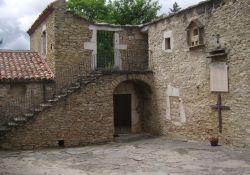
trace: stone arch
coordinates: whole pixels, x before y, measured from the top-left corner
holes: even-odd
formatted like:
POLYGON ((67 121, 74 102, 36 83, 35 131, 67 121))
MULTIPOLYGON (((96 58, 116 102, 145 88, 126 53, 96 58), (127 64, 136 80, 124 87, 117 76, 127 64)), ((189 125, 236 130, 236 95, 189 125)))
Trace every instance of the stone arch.
MULTIPOLYGON (((128 133, 133 133, 135 134, 143 132, 146 130, 144 126, 145 126, 146 118, 150 118, 151 117, 147 115, 152 115, 151 97, 153 92, 152 85, 152 80, 150 76, 146 75, 131 75, 127 76, 121 76, 117 78, 112 82, 114 99, 114 109, 113 107, 114 113, 114 122, 115 134, 128 133), (121 96, 126 97, 124 96, 129 96, 130 98, 130 102, 131 108, 126 110, 130 110, 130 114, 129 111, 124 111, 124 108, 128 107, 124 105, 123 111, 117 111, 119 110, 116 104, 124 104, 124 102, 118 100, 121 96), (127 121, 131 122, 129 126, 123 128, 117 125, 116 121, 120 118, 118 117, 131 117, 131 119, 127 121), (122 113, 121 116, 119 116, 119 113, 122 113), (124 116, 124 115, 128 115, 129 116, 124 116)), ((129 105, 127 102, 125 105, 129 105)), ((124 98, 120 98, 121 100, 124 98)))
POLYGON ((153 81, 152 73, 146 73, 148 74, 143 73, 145 74, 131 74, 121 75, 113 79, 112 83, 111 83, 114 90, 121 82, 128 81, 140 82, 143 83, 153 91, 153 86, 154 88, 153 81))

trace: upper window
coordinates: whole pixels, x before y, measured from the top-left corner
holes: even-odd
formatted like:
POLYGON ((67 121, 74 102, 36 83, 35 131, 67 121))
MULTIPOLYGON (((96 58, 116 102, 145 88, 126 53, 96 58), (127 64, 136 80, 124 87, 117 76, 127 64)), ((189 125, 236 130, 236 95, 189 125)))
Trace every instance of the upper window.
POLYGON ((165 50, 170 50, 171 48, 171 38, 165 38, 165 50))
POLYGON ((47 53, 47 36, 46 31, 43 31, 42 36, 42 55, 46 55, 47 53))
POLYGON ((47 36, 46 29, 46 25, 43 25, 42 29, 41 42, 41 54, 44 56, 48 55, 47 54, 47 36))
POLYGON ((197 19, 191 22, 187 28, 187 39, 189 47, 195 47, 199 46, 204 45, 204 27, 202 23, 197 19))
POLYGON ((173 42, 172 31, 166 31, 168 32, 164 32, 164 37, 162 49, 166 52, 172 52, 173 46, 173 42))

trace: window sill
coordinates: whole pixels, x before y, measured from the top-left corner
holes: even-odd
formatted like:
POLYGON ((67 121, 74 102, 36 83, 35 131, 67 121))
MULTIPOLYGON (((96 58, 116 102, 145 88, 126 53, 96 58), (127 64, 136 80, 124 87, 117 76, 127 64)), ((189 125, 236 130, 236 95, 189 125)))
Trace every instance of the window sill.
POLYGON ((193 50, 205 47, 205 45, 203 44, 199 44, 201 45, 191 46, 188 48, 191 50, 193 50))
POLYGON ((167 49, 169 50, 163 50, 163 52, 168 53, 172 53, 174 51, 171 49, 167 49))

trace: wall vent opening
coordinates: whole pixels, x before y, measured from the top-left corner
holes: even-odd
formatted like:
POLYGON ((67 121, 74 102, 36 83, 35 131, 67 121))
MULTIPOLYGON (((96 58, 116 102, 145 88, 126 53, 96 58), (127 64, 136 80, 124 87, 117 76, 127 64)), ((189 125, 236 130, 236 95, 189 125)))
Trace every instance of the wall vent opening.
POLYGON ((58 146, 60 147, 64 147, 65 145, 64 144, 64 140, 58 140, 58 146))

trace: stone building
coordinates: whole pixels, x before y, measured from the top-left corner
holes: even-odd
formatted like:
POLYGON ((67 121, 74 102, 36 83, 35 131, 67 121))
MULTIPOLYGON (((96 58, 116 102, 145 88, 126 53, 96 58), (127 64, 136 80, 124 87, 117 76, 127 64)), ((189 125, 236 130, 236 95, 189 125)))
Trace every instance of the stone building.
POLYGON ((20 118, 16 118, 25 111, 29 109, 32 105, 36 105, 45 101, 47 97, 45 92, 49 92, 49 90, 53 85, 54 79, 54 75, 45 61, 40 57, 38 53, 33 52, 29 51, 15 51, 1 50, 0 53, 0 109, 1 113, 0 122, 1 125, 6 123, 9 117, 14 117, 14 120, 18 120, 20 118), (44 90, 47 89, 47 91, 44 90))
POLYGON ((144 25, 136 26, 128 26, 93 23, 68 11, 64 0, 58 0, 47 7, 34 23, 28 31, 31 42, 31 50, 41 55, 55 75, 56 90, 53 96, 29 112, 22 115, 26 120, 21 122, 13 121, 16 125, 12 126, 6 124, 1 127, 1 147, 9 149, 30 149, 40 147, 67 146, 76 146, 111 141, 116 135, 124 133, 139 133, 144 132, 187 140, 205 141, 209 135, 218 135, 222 143, 240 146, 250 146, 249 132, 250 102, 250 50, 250 31, 250 2, 246 0, 209 0, 144 25))

